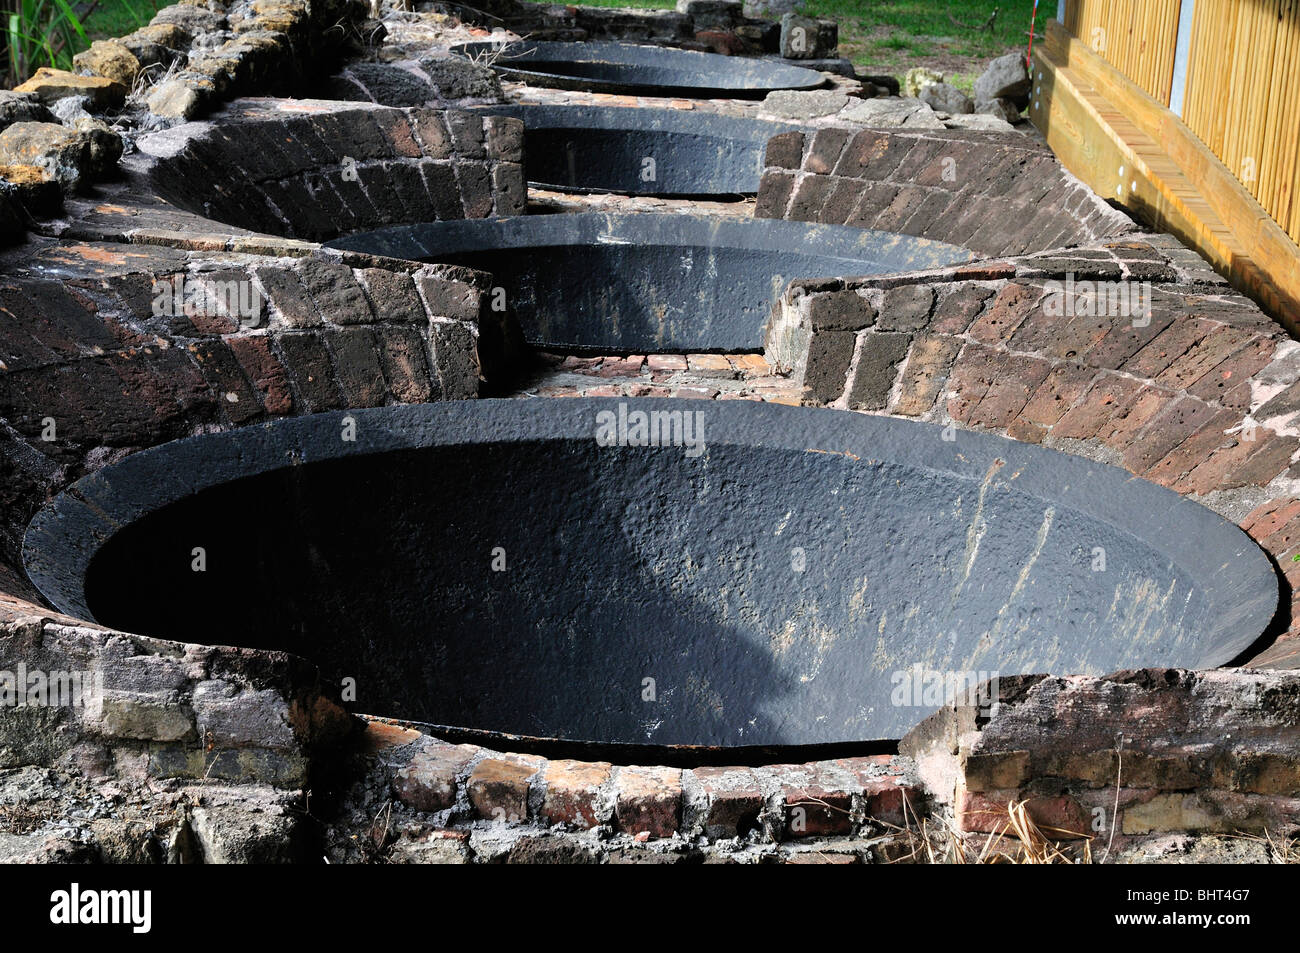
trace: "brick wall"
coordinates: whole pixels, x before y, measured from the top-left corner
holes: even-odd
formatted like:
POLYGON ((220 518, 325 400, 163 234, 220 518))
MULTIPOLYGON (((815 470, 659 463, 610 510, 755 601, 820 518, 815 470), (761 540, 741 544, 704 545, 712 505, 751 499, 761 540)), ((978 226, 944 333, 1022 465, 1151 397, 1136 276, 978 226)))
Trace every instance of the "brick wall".
POLYGON ((522 168, 522 122, 461 111, 298 100, 240 100, 207 122, 185 124, 139 140, 140 156, 127 166, 173 205, 237 227, 315 241, 327 240, 340 234, 414 222, 522 214, 527 197, 522 168))
POLYGON ((16 319, 0 327, 0 503, 0 559, 17 565, 21 529, 48 495, 92 469, 131 451, 208 430, 243 426, 271 418, 336 409, 475 397, 510 362, 517 337, 486 304, 487 277, 470 269, 313 252, 299 258, 276 258, 102 243, 61 248, 65 278, 15 277, 0 282, 0 308, 16 319), (257 314, 232 313, 220 289, 236 287, 257 314))
MULTIPOLYGON (((1201 259, 1168 236, 1136 236, 1065 253, 1051 252, 918 274, 793 283, 768 329, 768 358, 787 364, 803 391, 803 403, 882 413, 1003 434, 1016 439, 1092 456, 1213 506, 1246 529, 1278 562, 1290 587, 1300 580, 1300 505, 1294 502, 1300 447, 1294 422, 1300 410, 1300 364, 1295 343, 1251 302, 1237 294, 1201 259), (1150 315, 1128 314, 1110 304, 1110 289, 1149 289, 1150 315), (1072 311, 1062 314, 1067 288, 1072 311)), ((1289 632, 1253 661, 1257 664, 1300 666, 1300 607, 1289 590, 1283 596, 1289 632)))
POLYGON ((1130 219, 1109 207, 1086 186, 1065 171, 1048 149, 1025 136, 958 130, 916 132, 865 130, 855 127, 827 127, 813 133, 791 132, 774 137, 769 143, 757 200, 756 216, 871 228, 958 244, 986 256, 1016 255, 1116 238, 1136 229, 1130 219))
POLYGON ((1130 838, 1171 832, 1236 833, 1293 831, 1300 822, 1300 745, 1295 718, 1297 681, 1293 673, 1141 670, 1116 673, 1105 678, 1025 676, 1001 680, 996 710, 980 718, 971 706, 950 705, 921 723, 902 741, 902 750, 916 759, 919 773, 934 798, 952 810, 958 830, 993 833, 1007 829, 1007 805, 1023 802, 1032 820, 1061 839, 1095 838, 1094 854, 1106 845, 1121 846, 1130 838))

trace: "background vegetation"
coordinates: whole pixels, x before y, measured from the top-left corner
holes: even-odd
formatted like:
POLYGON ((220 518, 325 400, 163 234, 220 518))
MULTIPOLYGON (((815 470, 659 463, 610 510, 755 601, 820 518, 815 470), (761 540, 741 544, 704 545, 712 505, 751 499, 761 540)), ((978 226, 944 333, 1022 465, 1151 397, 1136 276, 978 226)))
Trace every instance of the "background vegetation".
MULTIPOLYGON (((913 67, 924 66, 944 73, 949 81, 968 92, 989 59, 1026 48, 1034 0, 808 0, 805 14, 835 18, 840 24, 840 54, 868 73, 901 75, 913 67)), ((651 9, 674 9, 676 0, 582 0, 583 5, 651 9)), ((1055 16, 1056 3, 1046 0, 1039 7, 1039 17, 1055 16)))
MULTIPOLYGON (((865 72, 900 75, 912 67, 923 66, 944 73, 951 83, 968 90, 988 59, 1026 47, 1034 0, 808 0, 806 14, 836 18, 840 24, 840 52, 865 72)), ((15 85, 41 65, 69 66, 72 55, 97 38, 123 35, 148 22, 157 10, 172 0, 0 0, 4 21, 0 39, 5 55, 5 86, 15 85)), ((584 0, 585 5, 650 9, 673 9, 675 0, 584 0)), ((1040 6, 1039 16, 1054 16, 1056 4, 1048 0, 1040 6)))

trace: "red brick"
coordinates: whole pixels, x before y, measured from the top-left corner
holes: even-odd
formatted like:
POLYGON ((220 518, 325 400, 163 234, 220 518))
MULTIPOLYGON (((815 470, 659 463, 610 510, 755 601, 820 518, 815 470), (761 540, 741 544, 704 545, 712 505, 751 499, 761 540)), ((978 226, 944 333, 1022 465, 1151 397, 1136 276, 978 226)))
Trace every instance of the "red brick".
POLYGON ((896 757, 891 754, 856 758, 837 759, 834 764, 854 777, 856 784, 855 790, 863 799, 866 816, 887 824, 900 827, 917 819, 924 797, 919 788, 904 783, 899 773, 900 768, 896 757))
POLYGON ((917 820, 916 810, 922 800, 919 789, 913 786, 902 784, 896 777, 868 782, 863 788, 862 795, 864 800, 866 816, 879 822, 896 827, 903 827, 917 820))
POLYGON ((1033 392, 1046 377, 1051 366, 1045 361, 1017 355, 1004 355, 1000 371, 967 419, 972 425, 1000 429, 1007 427, 1023 409, 1033 392))
POLYGON ((379 354, 386 382, 394 399, 403 403, 426 403, 432 398, 432 386, 428 373, 428 360, 419 331, 411 326, 381 326, 376 329, 379 339, 379 354))
MULTIPOLYGON (((1257 373, 1271 362, 1277 348, 1277 341, 1261 337, 1250 342, 1236 354, 1211 369, 1187 388, 1189 393, 1203 400, 1220 402, 1226 406, 1240 407, 1234 398, 1239 392, 1237 386, 1257 373)), ((1241 410, 1249 407, 1249 402, 1240 405, 1241 410)))
POLYGON ((1224 326, 1212 330, 1199 342, 1170 364, 1156 379, 1160 383, 1175 389, 1186 389, 1242 350, 1254 334, 1249 331, 1224 326))
POLYGON ((965 420, 990 387, 1002 365, 1001 354, 997 351, 974 343, 966 345, 958 355, 949 377, 947 409, 950 417, 955 420, 965 420))
POLYGON ((1295 437, 1283 437, 1257 427, 1255 441, 1242 440, 1240 432, 1234 435, 1232 446, 1217 451, 1174 486, 1178 492, 1204 494, 1216 489, 1232 489, 1244 486, 1264 486, 1286 468, 1298 447, 1295 437))
POLYGON ((1122 370, 1137 377, 1155 378, 1191 349, 1217 325, 1205 321, 1182 319, 1175 321, 1122 365, 1122 370))
MULTIPOLYGON (((824 128, 816 131, 806 157, 803 162, 804 171, 819 175, 827 175, 836 168, 850 135, 848 130, 840 128, 824 128)), ((856 183, 860 189, 862 183, 856 183)))
POLYGON ((1083 363, 1100 369, 1117 370, 1135 354, 1165 330, 1175 319, 1166 306, 1160 307, 1160 299, 1157 295, 1156 306, 1148 324, 1136 327, 1130 319, 1115 322, 1110 331, 1082 356, 1083 363))
POLYGON ((781 789, 786 821, 785 826, 786 835, 792 837, 804 837, 846 834, 850 832, 852 825, 850 813, 852 806, 852 792, 842 787, 830 787, 815 783, 801 784, 784 784, 781 789))
POLYGON ((410 127, 406 120, 398 112, 380 113, 375 114, 377 118, 382 114, 383 118, 378 124, 397 155, 412 158, 418 158, 422 156, 423 152, 415 140, 410 127))
POLYGON ((897 777, 901 769, 898 755, 882 754, 837 759, 833 762, 836 767, 849 772, 863 782, 880 778, 897 777))
POLYGON ((1089 352, 1110 332, 1116 323, 1116 319, 1111 317, 1083 316, 1075 316, 1067 318, 1056 318, 1057 323, 1051 330, 1043 348, 1049 356, 1064 360, 1081 360, 1080 356, 1089 352))
POLYGON ((208 339, 191 344, 188 348, 194 360, 213 388, 223 409, 233 423, 239 425, 262 415, 263 411, 259 398, 254 391, 241 367, 226 343, 220 339, 208 339))
POLYGON ((615 816, 618 829, 626 833, 635 834, 647 832, 653 837, 671 837, 680 827, 682 796, 681 771, 673 768, 630 766, 620 769, 616 782, 616 801, 615 816))
POLYGON ((1165 409, 1176 398, 1174 394, 1159 388, 1144 386, 1128 404, 1117 407, 1111 418, 1098 429, 1097 437, 1111 447, 1121 450, 1125 449, 1150 421, 1165 409))
POLYGON ((1044 427, 1019 417, 1007 428, 1007 436, 1021 442, 1036 444, 1041 444, 1049 431, 1044 427))
POLYGON ((1000 261, 990 261, 960 266, 955 270, 954 280, 995 280, 1015 277, 1016 269, 1012 264, 1000 261))
POLYGON ((467 789, 469 800, 477 816, 485 820, 509 823, 522 823, 528 820, 528 800, 531 782, 544 764, 544 760, 512 755, 498 758, 487 758, 477 764, 468 778, 467 789))
MULTIPOLYGON (((1029 798, 1025 805, 1028 816, 1050 840, 1084 839, 1092 837, 1089 813, 1073 798, 1068 796, 1029 798)), ((1021 800, 1017 792, 983 793, 962 791, 956 810, 959 830, 995 834, 1007 832, 1011 829, 1007 811, 1010 803, 1021 800)))
POLYGON ((958 286, 938 302, 929 327, 934 334, 963 334, 982 309, 984 304, 993 294, 993 289, 985 286, 971 284, 958 286))
POLYGON ((1147 473, 1168 454, 1223 412, 1192 398, 1180 398, 1172 403, 1164 412, 1153 419, 1123 454, 1123 465, 1131 472, 1137 474, 1147 473))
POLYGON ((1041 289, 1016 283, 1009 283, 1001 290, 969 328, 970 337, 985 344, 993 344, 1010 339, 1014 332, 1027 317, 1036 310, 1036 303, 1041 296, 1041 289))
POLYGON ((919 335, 913 342, 903 371, 899 396, 892 410, 895 415, 919 417, 933 409, 961 345, 958 339, 945 336, 929 335, 919 335))
POLYGON ((600 377, 610 378, 617 377, 632 377, 639 376, 642 366, 645 361, 644 355, 633 355, 624 358, 614 359, 607 359, 601 363, 598 373, 600 377))
POLYGON ((365 751, 372 754, 385 750, 405 746, 418 741, 424 736, 419 731, 388 722, 370 719, 366 721, 362 743, 365 751))
POLYGON ((751 378, 772 376, 774 372, 773 368, 762 354, 740 354, 728 356, 731 363, 741 376, 751 378))
POLYGON ((1258 541, 1274 533, 1292 519, 1300 515, 1300 500, 1284 499, 1275 499, 1262 504, 1254 509, 1241 522, 1241 528, 1258 541))
POLYGON ((1233 412, 1225 410, 1213 416, 1202 427, 1172 450, 1147 471, 1145 477, 1165 486, 1170 486, 1182 476, 1207 460, 1217 450, 1235 443, 1235 438, 1227 434, 1225 430, 1241 422, 1239 416, 1233 412))
MULTIPOLYGON (((1282 568, 1284 576, 1294 591, 1300 590, 1300 563, 1295 557, 1300 554, 1300 549, 1296 552, 1273 552, 1282 568)), ((1291 602, 1292 616, 1295 621, 1292 626, 1300 625, 1300 596, 1296 596, 1291 602)))
POLYGON ((734 378, 736 373, 726 355, 714 354, 692 354, 687 356, 690 372, 697 377, 706 378, 734 378))
POLYGON ((263 405, 268 413, 277 416, 290 414, 293 409, 293 399, 285 367, 270 348, 270 339, 265 336, 241 336, 226 339, 228 344, 244 371, 261 397, 263 405))
POLYGON ((470 745, 451 745, 440 742, 434 742, 416 753, 408 765, 397 772, 393 781, 394 794, 398 800, 415 810, 434 813, 453 807, 456 795, 456 778, 480 749, 470 745))
POLYGON ((568 760, 548 761, 545 777, 546 789, 540 813, 550 824, 562 823, 584 828, 596 827, 608 820, 607 811, 602 809, 602 787, 611 779, 612 767, 608 762, 584 762, 568 760))
POLYGON ((683 355, 668 355, 656 354, 647 356, 647 364, 650 371, 659 372, 683 371, 687 369, 687 358, 683 355))
POLYGON ((1094 369, 1073 364, 1061 363, 1052 368, 1021 411, 1020 416, 1024 420, 1046 427, 1056 424, 1071 406, 1084 394, 1097 375, 1094 369))
POLYGON ((1137 382, 1111 375, 1104 375, 1097 378, 1088 392, 1081 401, 1065 413, 1057 424, 1051 428, 1052 436, 1059 438, 1087 439, 1096 437, 1099 430, 1105 426, 1116 412, 1122 409, 1126 410, 1142 386, 1137 382))
POLYGON ((764 797, 757 778, 752 769, 741 767, 700 767, 691 772, 708 802, 704 821, 705 833, 711 838, 729 838, 743 835, 756 826, 764 803, 764 797))
MULTIPOLYGON (((1274 554, 1283 554, 1300 545, 1300 516, 1291 520, 1284 526, 1260 540, 1262 546, 1274 554)), ((1291 567, 1283 567, 1288 570, 1291 567)))

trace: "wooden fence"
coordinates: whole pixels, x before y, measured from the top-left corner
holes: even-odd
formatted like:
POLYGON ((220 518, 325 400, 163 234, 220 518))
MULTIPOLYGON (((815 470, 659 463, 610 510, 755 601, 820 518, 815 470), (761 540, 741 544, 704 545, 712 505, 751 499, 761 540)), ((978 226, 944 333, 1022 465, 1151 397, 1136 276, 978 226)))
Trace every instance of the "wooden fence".
POLYGON ((1173 109, 1293 240, 1300 243, 1300 203, 1294 201, 1300 182, 1300 0, 1065 0, 1057 16, 1069 32, 1158 102, 1173 109))

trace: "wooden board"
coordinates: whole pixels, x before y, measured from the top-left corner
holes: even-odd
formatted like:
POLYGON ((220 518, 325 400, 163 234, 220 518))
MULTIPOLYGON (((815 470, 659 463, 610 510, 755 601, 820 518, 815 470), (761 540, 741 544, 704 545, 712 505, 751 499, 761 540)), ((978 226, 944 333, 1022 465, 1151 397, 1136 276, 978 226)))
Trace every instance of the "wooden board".
POLYGON ((1054 22, 1048 22, 1047 41, 1035 49, 1035 82, 1030 117, 1065 166, 1102 196, 1125 207, 1153 227, 1171 232, 1200 252, 1243 293, 1249 294, 1293 333, 1300 333, 1300 249, 1211 150, 1176 116, 1054 22))

